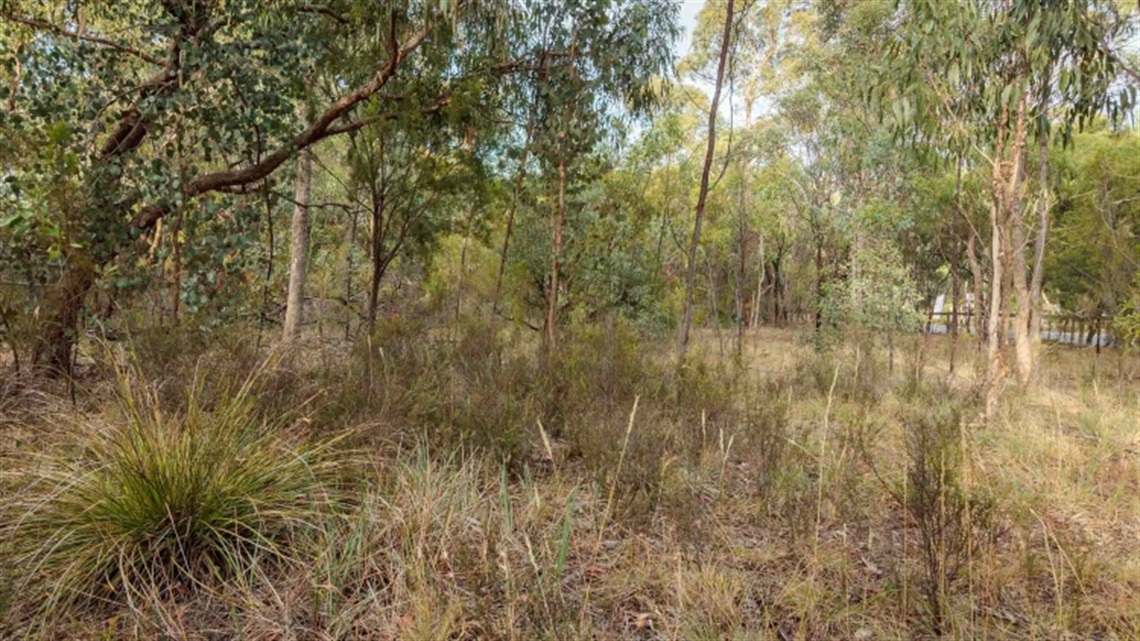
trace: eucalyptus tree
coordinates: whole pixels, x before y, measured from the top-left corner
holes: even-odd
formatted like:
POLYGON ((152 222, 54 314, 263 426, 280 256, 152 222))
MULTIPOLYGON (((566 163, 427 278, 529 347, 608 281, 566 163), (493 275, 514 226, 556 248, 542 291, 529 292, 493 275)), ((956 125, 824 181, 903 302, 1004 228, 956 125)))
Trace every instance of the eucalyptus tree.
MULTIPOLYGON (((5 56, 22 70, 11 82, 12 109, 6 110, 4 127, 36 140, 54 136, 71 154, 75 197, 64 217, 63 267, 47 307, 37 360, 61 370, 68 366, 80 314, 86 295, 102 272, 168 215, 186 208, 208 193, 245 193, 274 173, 303 148, 362 127, 361 104, 377 105, 367 120, 384 119, 393 109, 430 109, 448 101, 457 86, 474 87, 471 78, 496 74, 501 19, 510 9, 498 3, 395 2, 381 8, 347 1, 320 5, 283 0, 278 2, 185 0, 141 1, 120 3, 7 2, 2 18, 23 45, 5 56), (335 93, 317 105, 312 122, 297 123, 295 105, 305 97, 307 81, 320 66, 338 58, 352 61, 355 52, 363 52, 351 82, 335 83, 335 93), (388 92, 390 83, 416 57, 434 56, 451 70, 441 92, 388 92)), ((19 166, 9 173, 18 183, 24 173, 19 166)))
POLYGON ((521 192, 535 181, 526 181, 528 169, 535 171, 549 192, 549 217, 551 244, 548 274, 542 286, 545 301, 544 336, 548 346, 556 342, 559 292, 565 288, 560 278, 567 212, 567 193, 584 174, 583 160, 601 145, 615 142, 623 118, 645 116, 658 102, 659 79, 667 74, 672 62, 672 45, 677 35, 677 4, 666 0, 575 0, 568 2, 527 1, 513 17, 519 36, 507 44, 518 57, 526 57, 532 63, 506 87, 509 98, 505 107, 518 125, 513 138, 521 141, 516 153, 519 159, 513 182, 513 193, 507 210, 494 305, 497 310, 517 211, 526 195, 521 192))
POLYGON ((685 292, 678 332, 677 347, 677 365, 679 370, 684 364, 688 345, 693 309, 693 295, 696 278, 697 258, 706 203, 710 189, 710 178, 716 146, 716 135, 718 114, 729 54, 732 44, 735 21, 738 20, 735 0, 728 0, 724 7, 723 27, 720 35, 713 92, 708 115, 706 150, 702 170, 691 240, 689 244, 685 281, 685 292))
POLYGON ((1138 293, 1140 266, 1140 159, 1140 136, 1135 128, 1113 132, 1097 124, 1097 130, 1076 134, 1071 148, 1050 147, 1050 159, 1054 180, 1053 192, 1056 196, 1054 236, 1045 258, 1047 273, 1045 287, 1053 300, 1065 309, 1090 315, 1119 314, 1138 293))
POLYGON ((313 149, 307 148, 300 151, 297 166, 297 174, 295 182, 294 211, 291 225, 290 244, 290 268, 286 307, 282 338, 283 342, 290 342, 298 337, 303 319, 304 291, 307 272, 309 233, 309 211, 311 196, 312 166, 313 149))
MULTIPOLYGON (((1129 21, 1122 19, 1115 2, 1104 0, 1050 1, 1022 0, 943 2, 917 0, 899 3, 890 49, 878 70, 885 82, 873 85, 868 94, 872 103, 880 106, 886 123, 943 148, 951 156, 967 152, 981 159, 990 170, 991 277, 987 334, 987 388, 985 417, 992 416, 1006 370, 1001 354, 1002 317, 1011 311, 1013 291, 1017 294, 1018 312, 1014 328, 1018 379, 1024 384, 1030 379, 1036 362, 1031 334, 1032 316, 1039 315, 1042 262, 1035 258, 1032 276, 1027 275, 1028 232, 1025 199, 1029 141, 1035 137, 1043 149, 1057 123, 1065 140, 1072 125, 1085 125, 1098 113, 1118 114, 1134 105, 1136 88, 1127 85, 1119 92, 1112 88, 1120 69, 1117 57, 1104 45, 1125 38, 1129 21)), ((1047 236, 1048 208, 1040 207, 1034 257, 1042 256, 1047 236)))
POLYGON ((369 216, 368 252, 371 269, 365 314, 369 334, 375 329, 381 282, 390 265, 401 256, 427 256, 441 233, 450 229, 459 209, 477 210, 484 199, 487 182, 481 160, 468 145, 456 144, 440 121, 441 115, 406 112, 395 118, 371 123, 351 136, 346 161, 350 170, 348 186, 354 200, 369 216))

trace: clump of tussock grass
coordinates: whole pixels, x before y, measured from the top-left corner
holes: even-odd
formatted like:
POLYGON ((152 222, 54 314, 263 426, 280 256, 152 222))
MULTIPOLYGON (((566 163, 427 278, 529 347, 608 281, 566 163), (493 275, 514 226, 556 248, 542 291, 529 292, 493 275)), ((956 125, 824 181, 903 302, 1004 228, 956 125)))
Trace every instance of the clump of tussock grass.
POLYGON ((298 438, 290 427, 266 421, 254 415, 257 373, 222 402, 207 410, 199 406, 192 390, 184 413, 164 414, 153 389, 137 379, 137 372, 119 371, 119 418, 108 425, 81 424, 81 448, 60 457, 44 459, 23 473, 27 484, 6 507, 0 534, 7 565, 20 577, 12 587, 33 610, 28 614, 48 624, 48 615, 74 605, 114 603, 134 608, 136 603, 183 589, 192 590, 248 571, 262 562, 288 561, 296 545, 334 504, 336 466, 330 455, 334 441, 314 445, 298 438))

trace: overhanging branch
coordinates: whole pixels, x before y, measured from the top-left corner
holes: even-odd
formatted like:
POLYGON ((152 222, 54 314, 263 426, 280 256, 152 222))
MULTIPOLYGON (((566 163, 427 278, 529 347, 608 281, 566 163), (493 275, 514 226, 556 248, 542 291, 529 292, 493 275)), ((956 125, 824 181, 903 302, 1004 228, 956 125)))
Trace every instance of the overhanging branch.
POLYGON ((61 26, 48 22, 26 17, 20 16, 8 11, 0 12, 0 16, 13 22, 44 31, 47 31, 74 40, 92 43, 127 54, 154 65, 164 66, 165 61, 139 50, 103 37, 89 35, 68 30, 61 26))

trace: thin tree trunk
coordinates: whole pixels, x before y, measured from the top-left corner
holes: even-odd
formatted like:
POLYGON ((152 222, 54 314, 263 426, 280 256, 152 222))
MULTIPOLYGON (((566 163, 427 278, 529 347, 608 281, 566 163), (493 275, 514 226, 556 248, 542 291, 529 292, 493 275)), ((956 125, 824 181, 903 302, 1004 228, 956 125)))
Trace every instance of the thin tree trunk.
POLYGON ((466 229, 461 248, 460 262, 456 290, 456 297, 454 313, 454 324, 457 328, 461 314, 462 302, 462 296, 466 271, 466 257, 471 233, 471 229, 474 217, 474 210, 468 213, 468 219, 466 229))
POLYGON ((1036 370, 1040 350, 1042 317, 1042 290, 1044 266, 1044 257, 1048 235, 1050 202, 1051 194, 1048 183, 1049 162, 1048 155, 1048 140, 1043 134, 1039 141, 1039 178, 1040 192, 1038 204, 1038 225, 1035 243, 1033 267, 1029 296, 1029 304, 1030 324, 1029 328, 1032 366, 1036 370))
POLYGON ((1014 170, 1010 180, 1008 198, 1012 251, 1012 282, 1017 301, 1013 332, 1018 382, 1023 386, 1028 384, 1033 370, 1033 356, 1030 337, 1030 324, 1031 308, 1026 261, 1027 233, 1021 193, 1025 175, 1028 116, 1027 96, 1023 93, 1019 102, 1016 132, 1013 149, 1014 170))
POLYGON ((563 237, 563 229, 565 218, 565 194, 566 172, 565 159, 563 155, 559 162, 559 185, 557 205, 557 211, 554 228, 554 242, 552 264, 549 289, 547 293, 547 306, 545 324, 545 335, 547 346, 552 349, 556 347, 556 335, 557 307, 559 280, 559 263, 561 254, 563 237))
POLYGON ((952 271, 951 296, 951 310, 948 320, 948 332, 951 336, 950 373, 954 373, 958 338, 960 327, 960 307, 961 295, 960 258, 959 254, 961 247, 960 239, 955 238, 954 256, 951 267, 952 271))
MULTIPOLYGON (((559 157, 558 172, 559 176, 557 208, 554 230, 554 242, 550 283, 548 294, 548 305, 545 322, 545 334, 546 346, 551 353, 557 346, 557 307, 559 287, 559 271, 563 240, 563 230, 565 222, 566 206, 565 202, 567 143, 569 139, 568 130, 573 114, 574 100, 569 100, 566 104, 562 116, 562 136, 558 151, 559 157)), ((577 77, 575 64, 577 28, 571 38, 569 61, 569 73, 571 82, 576 81, 577 77)))
POLYGON ((709 286, 709 295, 710 305, 713 322, 713 327, 717 337, 720 357, 723 360, 725 356, 725 348, 722 330, 719 320, 718 300, 714 273, 712 267, 711 262, 706 254, 705 260, 709 286))
POLYGON ((816 234, 815 279, 814 287, 815 293, 815 310, 814 327, 817 332, 822 328, 823 284, 823 255, 822 240, 817 230, 816 234))
MULTIPOLYGON (((514 183, 512 195, 508 209, 503 242, 492 307, 492 311, 497 313, 499 309, 502 284, 508 258, 509 246, 519 199, 526 173, 526 166, 529 156, 534 130, 534 113, 537 109, 540 93, 536 86, 533 108, 527 123, 525 138, 514 183)), ((544 72, 545 66, 545 56, 543 56, 541 65, 544 72)), ((541 73, 540 82, 545 77, 545 73, 541 73)))
POLYGON ((663 265, 663 243, 665 232, 670 220, 671 198, 671 189, 673 182, 667 175, 664 184, 664 198, 661 224, 658 232, 658 236, 656 246, 656 253, 655 264, 659 273, 663 265))
POLYGON ((736 285, 737 319, 737 331, 736 350, 738 359, 742 355, 744 332, 747 321, 746 316, 746 277, 747 269, 746 246, 747 227, 746 223, 745 212, 748 197, 744 167, 741 162, 740 173, 741 184, 738 223, 739 274, 736 285))
POLYGON ((957 345, 959 329, 960 297, 961 292, 960 271, 960 265, 962 244, 959 229, 962 216, 961 195, 962 180, 961 182, 962 159, 960 154, 957 159, 955 190, 955 216, 952 226, 954 230, 953 239, 953 250, 951 254, 952 289, 951 296, 951 312, 948 323, 948 331, 951 336, 951 347, 949 363, 949 370, 952 375, 955 370, 957 345))
POLYGON ((172 259, 172 273, 171 293, 172 325, 177 325, 179 320, 181 293, 182 272, 181 243, 179 238, 183 220, 181 210, 175 220, 174 228, 171 235, 172 259))
POLYGON ((692 317, 694 288, 696 279, 697 259, 702 223, 709 190, 710 174, 715 151, 716 122, 731 36, 734 11, 734 0, 727 0, 725 16, 714 91, 709 111, 707 145, 696 208, 693 232, 688 254, 685 295, 681 320, 679 328, 677 354, 677 367, 683 366, 689 341, 689 334, 692 317))
POLYGON ((971 275, 972 294, 974 299, 973 306, 973 329, 979 350, 986 342, 986 334, 985 329, 988 322, 988 317, 986 313, 986 303, 984 299, 984 276, 981 264, 977 256, 977 246, 978 236, 972 222, 969 225, 966 249, 966 256, 971 275))
POLYGON ((761 232, 758 242, 758 257, 759 271, 755 298, 753 302, 752 315, 750 326, 754 328, 759 327, 759 322, 762 304, 763 290, 766 278, 765 245, 765 237, 761 232))
POLYGON ((262 292, 262 307, 259 316, 259 324, 258 341, 260 344, 260 329, 264 322, 269 306, 270 289, 272 284, 275 254, 275 233, 273 221, 272 196, 268 179, 263 184, 263 195, 265 203, 267 240, 268 245, 264 281, 262 292))
POLYGON ((298 337, 303 320, 304 290, 307 269, 309 228, 309 207, 311 195, 312 161, 312 148, 305 148, 299 152, 294 199, 294 208, 291 226, 291 245, 290 274, 282 339, 282 343, 290 343, 298 337))
POLYGON ((356 230, 358 221, 358 214, 357 209, 353 207, 350 214, 351 218, 345 242, 346 247, 344 280, 344 341, 349 341, 351 334, 351 311, 353 265, 352 256, 355 243, 356 230))
POLYGON ((370 255, 372 266, 372 273, 369 292, 367 311, 367 323, 369 336, 374 335, 378 306, 378 294, 380 282, 384 271, 383 248, 383 235, 382 226, 385 203, 384 194, 374 194, 373 200, 372 221, 370 255))

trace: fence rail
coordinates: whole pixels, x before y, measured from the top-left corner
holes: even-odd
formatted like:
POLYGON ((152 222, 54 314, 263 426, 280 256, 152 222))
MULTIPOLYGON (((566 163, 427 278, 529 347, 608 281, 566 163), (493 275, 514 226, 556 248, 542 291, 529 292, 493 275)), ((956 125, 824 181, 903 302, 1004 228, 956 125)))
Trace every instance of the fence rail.
MULTIPOLYGON (((1118 344, 1112 332, 1112 318, 1107 316, 1090 317, 1073 314, 1048 314, 1043 316, 1040 334, 1042 340, 1068 345, 1094 347, 1098 350, 1105 347, 1114 347, 1118 344)), ((928 313, 928 319, 924 326, 924 332, 934 334, 947 334, 952 323, 954 312, 928 313)), ((959 313, 957 319, 959 332, 973 335, 977 332, 976 319, 967 313, 959 313)), ((1011 315, 1009 326, 1004 334, 1012 341, 1014 319, 1011 315)))

